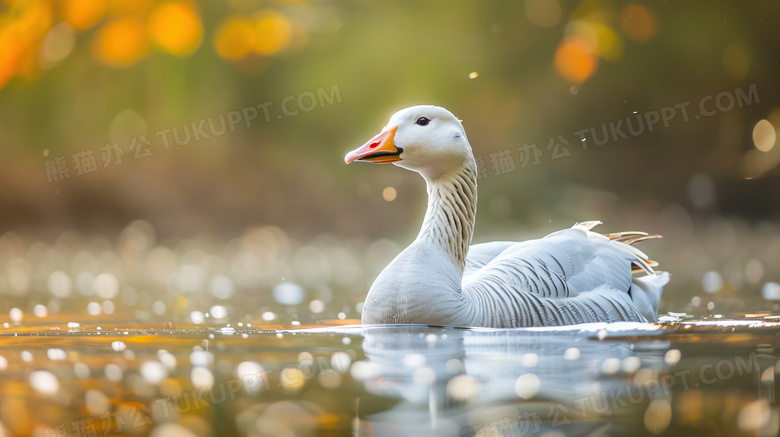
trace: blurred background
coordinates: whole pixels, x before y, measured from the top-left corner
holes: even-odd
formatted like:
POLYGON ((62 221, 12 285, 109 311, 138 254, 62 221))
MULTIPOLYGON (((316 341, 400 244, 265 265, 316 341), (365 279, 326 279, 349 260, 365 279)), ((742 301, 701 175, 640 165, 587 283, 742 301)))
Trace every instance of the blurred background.
POLYGON ((703 315, 778 309, 773 300, 780 299, 779 147, 775 135, 780 126, 780 5, 776 2, 656 2, 527 0, 522 2, 310 1, 3 0, 0 4, 0 312, 29 321, 61 314, 198 323, 239 319, 267 323, 358 318, 366 290, 382 267, 416 235, 426 203, 423 179, 393 166, 344 165, 343 155, 377 133, 394 111, 416 103, 445 106, 462 119, 480 166, 480 202, 474 241, 536 238, 579 221, 601 219, 601 231, 643 230, 665 236, 642 247, 673 275, 661 310, 703 315))

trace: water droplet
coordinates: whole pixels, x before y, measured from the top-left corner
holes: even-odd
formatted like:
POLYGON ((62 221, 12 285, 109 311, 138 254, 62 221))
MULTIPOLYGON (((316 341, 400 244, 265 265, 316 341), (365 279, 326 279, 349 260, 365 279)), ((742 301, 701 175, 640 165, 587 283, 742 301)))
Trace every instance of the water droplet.
POLYGON ((214 377, 211 371, 204 367, 194 367, 191 372, 191 379, 192 383, 195 387, 212 386, 214 383, 214 377))
POLYGON ((175 369, 176 367, 177 361, 175 356, 169 352, 165 350, 159 350, 157 353, 158 360, 169 369, 175 369))
POLYGON ((567 348, 564 352, 564 359, 568 361, 574 361, 579 359, 580 357, 580 351, 579 349, 574 347, 569 347, 571 348, 567 348))
POLYGON ((601 370, 604 374, 611 375, 617 373, 620 369, 621 365, 621 361, 617 358, 608 358, 603 361, 601 366, 601 370))
POLYGON ((147 361, 142 365, 140 370, 141 374, 145 380, 151 384, 156 385, 160 383, 163 379, 167 377, 168 371, 165 366, 161 363, 156 361, 147 361))
POLYGON ((432 385, 436 380, 436 373, 431 368, 427 367, 420 367, 414 371, 413 376, 413 380, 415 384, 432 385))
POLYGON ((199 367, 209 367, 213 364, 214 360, 214 356, 211 352, 205 351, 193 351, 190 355, 190 362, 192 366, 199 367))
POLYGON ((358 361, 353 363, 350 369, 350 373, 352 377, 358 380, 367 380, 375 377, 380 374, 380 369, 373 363, 366 361, 358 361))
POLYGON ((217 276, 212 280, 211 285, 212 294, 216 297, 220 299, 228 299, 233 296, 235 291, 235 287, 232 280, 225 276, 217 276))
POLYGON ((322 313, 325 309, 325 305, 322 301, 318 300, 314 300, 310 302, 309 307, 312 312, 316 314, 322 313))
POLYGON ((237 377, 241 378, 245 378, 252 375, 256 376, 263 372, 264 370, 262 366, 256 362, 250 361, 246 361, 238 364, 236 368, 236 373, 237 377))
POLYGON ((780 284, 773 282, 767 282, 762 288, 762 295, 764 299, 771 300, 780 300, 780 284))
POLYGON ((303 288, 300 285, 287 281, 278 284, 274 287, 273 292, 274 300, 279 303, 285 305, 298 305, 303 301, 305 293, 303 288))
POLYGON ((416 353, 411 353, 403 357, 403 363, 404 367, 410 368, 410 369, 422 367, 426 364, 426 358, 424 355, 416 353))
POLYGON ((119 283, 116 277, 110 273, 102 273, 95 277, 92 284, 92 288, 99 297, 105 299, 111 299, 117 296, 119 289, 119 283))
POLYGON ((522 356, 521 361, 522 366, 527 367, 536 367, 538 363, 539 358, 537 354, 533 353, 527 353, 522 356))
POLYGON ((48 314, 48 310, 45 305, 39 304, 38 304, 33 307, 33 313, 36 317, 41 318, 45 318, 48 314))
POLYGON ((672 366, 676 364, 680 361, 681 357, 681 351, 677 349, 669 349, 671 350, 667 351, 664 357, 664 361, 669 365, 672 366))
POLYGON ((109 315, 114 313, 115 309, 115 305, 112 300, 107 300, 102 303, 102 312, 105 314, 109 315))
POLYGON ((152 311, 157 315, 164 315, 167 309, 167 307, 165 303, 161 301, 155 301, 152 306, 152 311))
POLYGON ((97 390, 88 390, 85 395, 85 403, 87 410, 91 416, 98 416, 103 414, 109 411, 110 406, 110 402, 106 395, 101 392, 97 390))
POLYGON ((221 305, 215 305, 210 308, 209 312, 213 318, 218 319, 223 319, 227 318, 228 314, 228 312, 227 308, 221 305))
POLYGON ((331 357, 331 364, 334 369, 338 371, 343 373, 349 370, 352 361, 350 356, 345 352, 338 351, 333 353, 331 357))
POLYGON ((466 400, 471 398, 478 392, 479 384, 475 378, 467 375, 458 375, 453 378, 447 383, 446 390, 451 397, 458 400, 466 400))
POLYGON ((529 399, 536 395, 539 391, 541 385, 540 380, 538 376, 532 373, 528 373, 520 376, 517 380, 515 384, 515 391, 518 396, 524 399, 529 399))
POLYGON ((640 368, 641 364, 640 358, 633 356, 629 356, 631 357, 627 357, 623 360, 622 367, 623 371, 628 373, 632 373, 636 371, 640 368))
POLYGON ((97 316, 101 314, 102 309, 101 305, 97 302, 90 302, 87 306, 87 311, 90 315, 95 316, 97 316))
POLYGON ((67 354, 63 349, 57 348, 52 348, 47 350, 47 355, 50 360, 55 361, 59 361, 64 360, 67 358, 67 354))
POLYGON ((74 375, 78 378, 88 378, 92 375, 89 368, 86 364, 81 362, 78 362, 73 365, 74 375))
POLYGON ((453 358, 447 361, 445 365, 445 369, 448 373, 453 374, 460 374, 463 370, 463 364, 461 360, 453 358))
POLYGON ((9 312, 9 316, 14 323, 20 323, 23 319, 24 314, 22 310, 18 308, 12 308, 9 312))
POLYGON ((106 378, 112 381, 120 381, 123 376, 123 370, 116 364, 111 364, 105 365, 104 372, 106 378))
POLYGON ((205 317, 203 313, 199 311, 194 311, 190 313, 190 321, 194 324, 203 324, 205 321, 205 317))
POLYGON ((56 394, 59 389, 59 382, 56 376, 50 372, 41 370, 39 371, 35 371, 30 374, 29 379, 30 384, 34 389, 43 394, 52 395, 56 394))
POLYGON ((672 414, 671 406, 666 399, 655 399, 650 402, 645 412, 644 419, 645 428, 653 434, 660 434, 667 429, 670 423, 672 414))

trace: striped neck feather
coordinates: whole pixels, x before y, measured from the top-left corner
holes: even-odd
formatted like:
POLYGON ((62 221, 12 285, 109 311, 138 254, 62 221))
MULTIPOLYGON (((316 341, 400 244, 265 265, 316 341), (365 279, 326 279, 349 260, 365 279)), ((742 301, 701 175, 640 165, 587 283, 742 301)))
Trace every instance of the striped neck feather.
POLYGON ((417 238, 418 241, 428 241, 444 250, 459 267, 461 274, 465 267, 465 260, 472 238, 477 206, 477 177, 476 164, 473 157, 469 157, 458 171, 443 175, 435 179, 426 179, 428 190, 428 206, 421 230, 417 238))

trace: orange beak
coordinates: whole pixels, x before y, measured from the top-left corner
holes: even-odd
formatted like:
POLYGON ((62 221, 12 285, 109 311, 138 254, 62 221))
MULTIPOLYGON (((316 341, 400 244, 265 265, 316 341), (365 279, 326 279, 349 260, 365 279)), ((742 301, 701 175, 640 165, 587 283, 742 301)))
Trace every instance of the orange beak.
POLYGON ((387 163, 401 161, 400 155, 404 150, 395 146, 394 141, 394 135, 397 129, 397 125, 391 128, 377 135, 362 146, 357 149, 350 152, 345 156, 345 162, 348 164, 356 160, 374 163, 387 163))

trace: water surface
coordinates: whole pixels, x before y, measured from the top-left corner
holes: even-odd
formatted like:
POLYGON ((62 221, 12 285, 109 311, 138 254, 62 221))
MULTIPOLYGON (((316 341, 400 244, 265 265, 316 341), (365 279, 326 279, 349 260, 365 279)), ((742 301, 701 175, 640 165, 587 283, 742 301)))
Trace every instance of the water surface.
POLYGON ((565 436, 672 435, 775 436, 780 426, 774 377, 778 370, 778 317, 767 313, 708 319, 668 317, 660 324, 590 324, 559 328, 473 329, 411 325, 385 326, 294 326, 259 329, 250 325, 209 327, 186 325, 111 322, 83 325, 50 318, 45 324, 6 323, 0 332, 0 435, 73 436, 129 435, 136 436, 344 436, 565 436))

